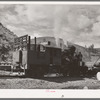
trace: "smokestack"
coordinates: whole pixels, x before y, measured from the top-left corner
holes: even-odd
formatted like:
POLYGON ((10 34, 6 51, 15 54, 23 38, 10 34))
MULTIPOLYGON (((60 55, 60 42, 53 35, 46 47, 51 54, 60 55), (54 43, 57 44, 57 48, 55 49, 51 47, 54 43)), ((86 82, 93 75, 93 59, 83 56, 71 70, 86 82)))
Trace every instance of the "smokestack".
POLYGON ((30 41, 31 37, 29 35, 28 37, 28 41, 27 46, 28 44, 28 50, 30 50, 30 46, 31 42, 30 41))
POLYGON ((35 38, 35 52, 36 50, 36 36, 35 38))

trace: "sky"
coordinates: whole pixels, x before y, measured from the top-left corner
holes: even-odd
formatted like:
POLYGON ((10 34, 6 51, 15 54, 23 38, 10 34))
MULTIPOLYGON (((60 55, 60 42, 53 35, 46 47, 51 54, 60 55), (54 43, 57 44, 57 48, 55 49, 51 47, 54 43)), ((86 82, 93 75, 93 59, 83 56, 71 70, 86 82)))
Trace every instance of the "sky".
POLYGON ((0 22, 6 27, 12 31, 18 36, 22 36, 23 35, 28 34, 32 37, 51 36, 58 38, 63 38, 65 43, 67 41, 78 44, 82 46, 88 46, 92 44, 94 44, 95 47, 100 47, 100 6, 98 5, 70 5, 66 4, 66 5, 61 4, 63 5, 41 4, 0 4, 0 22))

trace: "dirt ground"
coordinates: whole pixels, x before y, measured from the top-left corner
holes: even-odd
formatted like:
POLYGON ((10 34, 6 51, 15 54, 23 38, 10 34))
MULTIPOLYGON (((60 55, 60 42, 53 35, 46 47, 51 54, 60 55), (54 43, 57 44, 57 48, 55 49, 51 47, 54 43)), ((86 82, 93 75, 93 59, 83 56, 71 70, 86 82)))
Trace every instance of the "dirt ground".
POLYGON ((75 78, 69 77, 46 77, 39 79, 31 78, 27 78, 16 76, 10 76, 8 75, 12 73, 6 72, 1 71, 0 74, 1 75, 0 78, 0 89, 100 89, 100 81, 97 80, 96 77, 73 77, 75 78), (5 76, 2 75, 6 74, 5 75, 5 76))

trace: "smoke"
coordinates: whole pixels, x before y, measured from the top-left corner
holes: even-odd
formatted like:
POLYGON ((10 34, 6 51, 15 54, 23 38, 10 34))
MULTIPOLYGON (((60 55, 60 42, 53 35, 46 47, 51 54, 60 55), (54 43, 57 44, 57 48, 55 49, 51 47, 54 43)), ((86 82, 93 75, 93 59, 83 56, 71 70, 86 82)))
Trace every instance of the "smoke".
POLYGON ((67 18, 66 17, 68 10, 69 12, 69 7, 65 7, 58 5, 60 6, 55 6, 54 17, 54 35, 56 40, 56 44, 59 48, 59 38, 62 38, 64 40, 64 44, 66 44, 66 39, 65 38, 67 35, 68 34, 63 31, 65 30, 63 30, 66 24, 67 20, 66 21, 67 18))
POLYGON ((61 14, 58 12, 61 12, 62 8, 63 7, 55 7, 55 11, 54 14, 55 12, 54 19, 55 19, 54 26, 54 35, 56 40, 56 44, 58 47, 59 38, 60 33, 61 35, 61 23, 62 19, 61 18, 61 14))

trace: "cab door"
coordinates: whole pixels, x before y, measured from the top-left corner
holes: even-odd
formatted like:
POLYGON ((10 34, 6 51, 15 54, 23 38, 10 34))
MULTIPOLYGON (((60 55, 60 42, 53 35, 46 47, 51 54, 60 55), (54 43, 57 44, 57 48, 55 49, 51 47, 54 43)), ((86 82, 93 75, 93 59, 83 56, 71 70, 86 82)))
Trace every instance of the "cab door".
POLYGON ((22 64, 22 60, 23 56, 22 50, 19 50, 19 63, 22 64))

